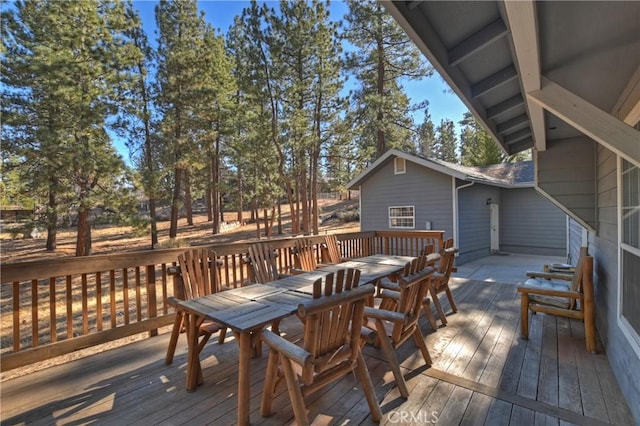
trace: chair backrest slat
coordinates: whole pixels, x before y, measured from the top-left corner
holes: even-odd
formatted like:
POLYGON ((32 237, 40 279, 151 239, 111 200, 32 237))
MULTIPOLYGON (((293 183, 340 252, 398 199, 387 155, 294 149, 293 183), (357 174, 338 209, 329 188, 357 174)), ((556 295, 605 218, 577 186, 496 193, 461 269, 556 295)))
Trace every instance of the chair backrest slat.
POLYGON ((342 256, 340 248, 336 236, 332 234, 325 235, 325 242, 323 248, 323 262, 335 264, 336 263, 340 263, 342 260, 342 256))
POLYGON ((193 249, 184 252, 178 256, 178 263, 180 267, 180 271, 181 279, 177 281, 183 287, 176 290, 178 297, 183 297, 187 300, 218 292, 221 288, 216 268, 218 267, 216 253, 207 249, 193 249))
POLYGON ((254 275, 255 281, 259 283, 265 283, 277 280, 279 276, 277 265, 275 261, 275 251, 270 243, 252 243, 248 249, 250 262, 254 275))
POLYGON ((359 312, 360 324, 362 320, 362 314, 366 298, 373 294, 373 287, 368 285, 366 289, 358 289, 360 271, 355 269, 347 269, 330 273, 314 282, 313 287, 314 300, 302 305, 304 309, 299 309, 299 314, 305 326, 303 347, 315 357, 329 356, 342 349, 347 350, 349 358, 356 359, 359 343, 348 347, 349 342, 358 342, 360 327, 356 327, 358 333, 351 337, 351 323, 359 312), (354 294, 350 291, 357 290, 354 294))
POLYGON ((317 259, 315 249, 312 242, 307 238, 297 239, 294 248, 294 254, 295 264, 296 268, 306 271, 314 271, 317 267, 317 259))

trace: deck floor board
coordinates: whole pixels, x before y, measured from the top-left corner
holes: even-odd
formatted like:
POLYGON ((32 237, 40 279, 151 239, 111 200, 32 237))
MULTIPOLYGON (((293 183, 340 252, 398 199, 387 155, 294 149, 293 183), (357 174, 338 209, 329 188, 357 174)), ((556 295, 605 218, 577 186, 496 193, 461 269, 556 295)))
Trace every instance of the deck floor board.
MULTIPOLYGON (((519 333, 519 296, 513 285, 476 281, 455 278, 452 287, 459 309, 454 315, 442 294, 441 299, 447 313, 448 325, 432 331, 424 317, 420 323, 434 362, 428 369, 413 342, 403 345, 397 352, 410 392, 408 400, 401 398, 384 357, 379 349, 367 346, 364 353, 383 413, 382 425, 430 423, 436 421, 444 425, 508 425, 512 424, 571 425, 633 424, 633 420, 604 353, 586 353, 582 326, 579 322, 540 314, 531 317, 529 341, 521 339, 519 333)), ((153 424, 228 425, 236 422, 238 347, 231 334, 224 345, 217 344, 214 339, 202 352, 204 383, 191 393, 185 391, 186 351, 184 337, 180 338, 173 365, 163 364, 169 333, 164 333, 156 337, 1 382, 2 425, 35 424, 153 424)), ((366 401, 356 377, 349 375, 306 399, 309 417, 318 424, 372 424, 366 401)), ((292 424, 294 419, 285 385, 278 388, 271 417, 260 416, 260 403, 268 351, 266 347, 262 357, 251 361, 251 423, 262 425, 292 424)), ((300 339, 301 327, 296 317, 282 321, 281 329, 289 339, 300 339)))

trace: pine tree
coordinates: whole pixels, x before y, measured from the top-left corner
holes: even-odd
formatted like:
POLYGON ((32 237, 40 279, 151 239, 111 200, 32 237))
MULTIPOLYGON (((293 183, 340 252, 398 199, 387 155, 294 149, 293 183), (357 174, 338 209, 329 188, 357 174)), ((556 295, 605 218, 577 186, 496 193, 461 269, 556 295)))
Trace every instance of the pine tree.
POLYGON ((455 127, 453 121, 446 119, 442 119, 440 124, 437 129, 437 135, 434 152, 434 157, 438 159, 453 163, 458 163, 457 151, 457 141, 455 133, 455 127))
MULTIPOLYGON (((286 176, 286 156, 280 145, 280 127, 281 101, 278 95, 278 83, 281 70, 271 56, 272 30, 267 24, 272 13, 266 6, 259 7, 256 1, 252 1, 250 6, 244 9, 241 17, 237 17, 228 34, 228 44, 234 58, 234 73, 238 89, 235 98, 236 107, 235 126, 230 144, 230 155, 238 170, 238 182, 242 183, 242 191, 237 198, 246 198, 250 203, 253 217, 256 221, 258 238, 260 236, 260 222, 257 217, 260 209, 274 211, 282 196, 286 194, 291 204, 292 188, 291 182, 286 176)), ((271 229, 265 220, 265 234, 269 234, 271 229)))
POLYGON ((462 127, 460 138, 461 152, 461 164, 468 166, 482 166, 500 163, 504 161, 505 157, 500 148, 471 113, 467 112, 460 123, 462 127))
POLYGON ((208 208, 207 209, 212 221, 212 230, 214 234, 220 233, 220 223, 222 215, 221 192, 222 179, 221 166, 222 160, 225 150, 223 143, 234 130, 231 121, 235 120, 233 98, 236 88, 233 78, 232 62, 225 48, 224 39, 216 34, 214 29, 209 24, 205 30, 201 56, 204 66, 202 75, 199 101, 196 112, 199 122, 197 136, 201 150, 192 152, 191 164, 202 161, 200 152, 207 153, 204 168, 208 177, 204 190, 208 208))
POLYGON ((124 3, 120 2, 89 0, 62 2, 52 1, 17 2, 14 10, 3 11, 3 45, 6 53, 2 59, 3 70, 2 79, 5 98, 3 105, 3 136, 12 139, 12 148, 24 161, 24 167, 31 168, 32 187, 48 199, 47 220, 47 250, 55 250, 58 215, 63 205, 72 206, 77 216, 76 256, 91 254, 91 210, 111 199, 123 200, 127 197, 110 197, 114 190, 123 190, 124 164, 113 148, 107 129, 119 106, 119 87, 131 79, 131 66, 139 58, 140 52, 125 35, 132 22, 126 19, 124 3))
MULTIPOLYGON (((201 56, 205 25, 203 17, 199 14, 195 0, 179 0, 173 1, 161 0, 156 9, 156 19, 159 33, 157 55, 158 68, 156 77, 157 93, 156 103, 161 115, 160 133, 164 150, 163 157, 166 167, 173 169, 171 197, 170 238, 176 238, 178 229, 178 217, 182 192, 186 195, 185 205, 190 210, 189 170, 191 166, 187 158, 189 153, 199 150, 193 130, 198 128, 196 124, 196 112, 200 94, 203 65, 201 56)), ((192 221, 188 210, 187 217, 192 221)))
POLYGON ((419 154, 425 157, 434 157, 435 155, 436 133, 434 124, 432 121, 428 108, 425 108, 423 122, 417 127, 418 150, 419 154))
POLYGON ((124 89, 123 96, 124 110, 120 118, 118 129, 120 136, 125 139, 132 161, 137 169, 141 185, 148 200, 149 220, 151 235, 151 249, 158 245, 158 239, 156 202, 160 194, 160 181, 162 177, 162 170, 159 155, 160 150, 158 146, 159 139, 154 132, 153 110, 154 110, 151 73, 153 51, 148 42, 147 36, 142 27, 135 11, 130 6, 127 12, 128 19, 135 23, 127 34, 135 46, 140 50, 142 54, 134 67, 134 79, 129 87, 124 89))
POLYGON ((372 0, 348 0, 349 14, 345 17, 347 24, 344 37, 357 49, 347 55, 347 63, 350 71, 354 72, 361 86, 352 93, 352 104, 351 119, 358 127, 359 142, 365 160, 369 161, 380 156, 389 148, 395 148, 413 151, 412 141, 413 125, 410 115, 412 109, 408 98, 401 87, 401 79, 427 78, 433 71, 426 64, 423 57, 394 19, 387 13, 379 2, 372 0))

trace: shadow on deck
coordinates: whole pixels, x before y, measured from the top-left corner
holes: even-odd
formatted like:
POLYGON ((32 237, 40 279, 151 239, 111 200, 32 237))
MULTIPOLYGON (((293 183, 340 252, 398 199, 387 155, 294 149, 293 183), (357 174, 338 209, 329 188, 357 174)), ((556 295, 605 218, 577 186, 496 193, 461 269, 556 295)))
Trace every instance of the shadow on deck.
MULTIPOLYGON (((365 356, 384 415, 382 424, 437 424, 446 425, 471 424, 503 425, 542 424, 633 424, 633 420, 604 353, 594 355, 586 352, 582 324, 572 320, 537 314, 530 323, 530 341, 519 338, 519 295, 513 285, 454 278, 453 288, 460 312, 448 316, 449 324, 433 332, 424 318, 421 322, 434 363, 431 368, 424 367, 419 351, 410 345, 403 345, 399 354, 411 394, 407 400, 401 398, 381 352, 372 347, 365 348, 365 356)), ((237 417, 237 364, 238 348, 231 337, 223 346, 211 341, 202 353, 205 383, 192 393, 185 391, 186 341, 181 337, 173 365, 165 366, 164 359, 168 338, 166 334, 3 382, 1 391, 2 425, 29 424, 234 424, 237 417)), ((320 424, 372 424, 365 398, 354 377, 348 376, 307 399, 309 418, 320 424)), ((285 386, 275 401, 271 418, 260 417, 259 408, 267 356, 252 360, 251 397, 251 424, 292 424, 293 416, 285 386)), ((302 327, 295 317, 282 322, 281 331, 291 339, 298 337, 302 327)))

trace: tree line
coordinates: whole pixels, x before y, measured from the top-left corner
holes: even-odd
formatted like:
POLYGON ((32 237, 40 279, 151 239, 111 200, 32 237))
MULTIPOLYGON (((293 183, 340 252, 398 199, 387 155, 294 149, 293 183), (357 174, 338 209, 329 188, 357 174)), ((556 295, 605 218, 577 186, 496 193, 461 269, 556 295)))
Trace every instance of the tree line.
POLYGON ((469 113, 462 122, 459 140, 452 120, 444 120, 437 126, 432 122, 427 103, 412 105, 402 85, 404 80, 428 78, 434 72, 404 32, 377 1, 347 0, 348 12, 344 17, 330 17, 330 1, 282 1, 274 8, 272 3, 249 2, 224 35, 206 21, 195 0, 160 1, 155 7, 156 43, 151 43, 132 1, 115 0, 21 0, 2 12, 2 203, 37 205, 37 222, 47 230, 46 250, 56 249, 56 234, 62 217, 73 217, 77 227, 76 256, 91 254, 91 230, 97 210, 117 221, 149 230, 151 247, 158 245, 157 210, 166 203, 170 210, 170 238, 178 237, 178 217, 183 210, 188 225, 193 224, 193 200, 203 200, 213 234, 219 232, 224 210, 252 211, 258 237, 282 231, 280 207, 283 202, 290 206, 292 233, 318 233, 318 191, 344 191, 347 182, 390 148, 469 165, 492 164, 506 158, 469 113), (132 166, 128 166, 113 146, 116 139, 126 141, 132 166), (141 216, 137 208, 142 193, 149 207, 149 216, 141 216), (419 110, 425 111, 422 123, 412 118, 419 110))

